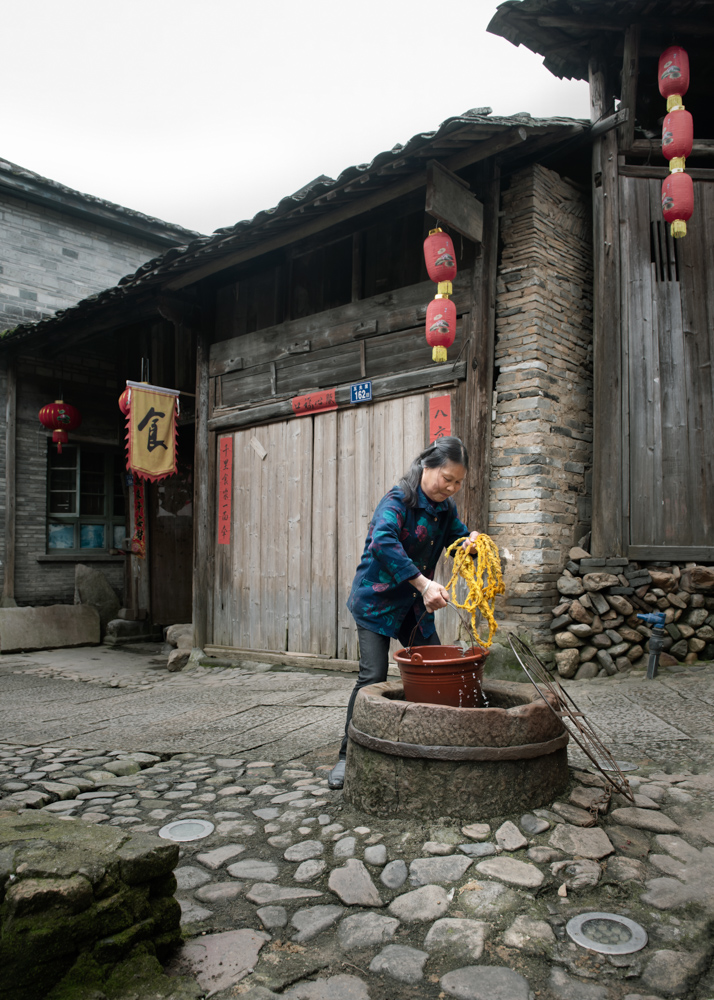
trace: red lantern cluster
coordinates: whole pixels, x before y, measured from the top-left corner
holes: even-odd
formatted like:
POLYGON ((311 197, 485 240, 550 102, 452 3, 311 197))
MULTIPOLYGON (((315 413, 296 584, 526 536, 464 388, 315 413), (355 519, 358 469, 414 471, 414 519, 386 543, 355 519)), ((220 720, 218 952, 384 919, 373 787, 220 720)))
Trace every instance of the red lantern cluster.
POLYGON ((689 59, 686 51, 679 46, 671 46, 660 56, 658 68, 658 82, 661 95, 667 98, 667 114, 664 119, 662 133, 662 151, 670 166, 670 175, 663 181, 661 194, 664 219, 670 223, 672 236, 678 238, 685 236, 687 231, 686 223, 693 213, 694 200, 692 178, 685 173, 686 157, 691 153, 693 142, 693 118, 685 109, 681 99, 689 88, 689 59))
POLYGON ((456 331, 456 311, 454 303, 450 298, 453 290, 452 283, 457 273, 456 258, 453 242, 450 237, 439 228, 430 231, 424 243, 425 262, 430 279, 437 284, 437 294, 427 307, 426 326, 426 341, 432 348, 432 358, 434 362, 445 362, 447 358, 447 348, 453 344, 456 331))
POLYGON ((44 427, 53 430, 52 441, 57 444, 58 455, 62 453, 62 445, 68 443, 68 432, 74 430, 80 426, 82 421, 81 415, 77 409, 61 400, 59 400, 45 406, 39 411, 39 420, 44 427))

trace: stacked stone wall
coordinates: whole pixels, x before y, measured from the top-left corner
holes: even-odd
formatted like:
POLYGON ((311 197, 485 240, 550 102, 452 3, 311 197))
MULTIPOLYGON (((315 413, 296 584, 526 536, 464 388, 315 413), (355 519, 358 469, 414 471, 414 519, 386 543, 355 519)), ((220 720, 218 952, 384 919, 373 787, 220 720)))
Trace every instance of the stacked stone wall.
POLYGON ((714 660, 714 569, 693 563, 684 564, 631 562, 624 558, 594 558, 580 547, 575 547, 556 585, 562 598, 552 612, 553 618, 550 626, 556 646, 555 665, 559 674, 565 678, 586 679, 635 669, 644 670, 648 663, 648 644, 652 634, 652 620, 638 617, 659 611, 663 616, 664 637, 660 659, 660 667, 669 668, 714 660))
POLYGON ((135 271, 141 264, 164 251, 164 247, 128 234, 9 196, 4 196, 0 202, 0 246, 3 250, 0 265, 0 331, 42 319, 99 291, 116 285, 120 278, 135 271))
POLYGON ((551 610, 559 597, 555 584, 572 545, 589 530, 592 450, 592 264, 590 197, 575 184, 538 164, 512 175, 502 196, 501 253, 497 284, 496 310, 495 387, 492 438, 489 531, 505 558, 506 595, 500 613, 516 626, 526 627, 536 641, 550 641, 551 610))

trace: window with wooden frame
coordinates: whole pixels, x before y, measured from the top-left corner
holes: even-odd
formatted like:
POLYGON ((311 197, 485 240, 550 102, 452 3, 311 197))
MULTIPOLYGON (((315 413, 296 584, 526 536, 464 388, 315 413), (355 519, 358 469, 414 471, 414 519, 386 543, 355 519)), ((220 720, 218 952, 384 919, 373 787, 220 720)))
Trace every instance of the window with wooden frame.
POLYGON ((50 444, 48 455, 47 500, 47 553, 107 552, 111 549, 124 547, 126 507, 123 480, 124 461, 119 451, 81 446, 64 445, 62 454, 57 453, 56 446, 50 444))

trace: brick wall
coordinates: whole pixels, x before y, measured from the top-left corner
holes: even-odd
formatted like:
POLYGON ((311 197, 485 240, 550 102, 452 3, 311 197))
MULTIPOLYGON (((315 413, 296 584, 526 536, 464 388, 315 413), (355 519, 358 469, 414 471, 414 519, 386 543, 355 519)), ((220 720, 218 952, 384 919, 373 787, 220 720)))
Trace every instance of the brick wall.
MULTIPOLYGON (((116 375, 115 344, 111 341, 103 347, 101 354, 74 350, 62 360, 61 368, 53 367, 37 357, 19 357, 17 364, 17 445, 15 598, 18 605, 46 605, 58 603, 73 603, 75 562, 85 562, 104 572, 121 599, 124 585, 124 561, 94 561, 78 556, 75 561, 39 562, 38 557, 46 554, 47 492, 47 461, 49 432, 38 423, 38 414, 40 407, 58 397, 58 388, 61 380, 65 398, 79 409, 83 417, 82 426, 70 434, 70 441, 121 448, 119 436, 120 416, 116 402, 122 387, 116 375)), ((4 445, 6 429, 5 405, 0 408, 0 469, 3 477, 0 481, 0 524, 4 524, 4 445)), ((0 388, 5 389, 5 369, 0 369, 0 388)))
POLYGON ((542 166, 533 165, 513 175, 502 195, 501 256, 496 297, 496 387, 493 424, 489 532, 506 558, 506 594, 501 611, 513 623, 527 628, 538 642, 550 638, 550 612, 559 597, 555 584, 573 543, 589 530, 592 450, 592 279, 591 208, 589 198, 579 187, 542 166))
POLYGON ((115 285, 121 277, 133 272, 144 262, 165 251, 155 244, 130 235, 3 194, 0 200, 0 331, 47 317, 58 310, 75 304, 93 293, 115 285))

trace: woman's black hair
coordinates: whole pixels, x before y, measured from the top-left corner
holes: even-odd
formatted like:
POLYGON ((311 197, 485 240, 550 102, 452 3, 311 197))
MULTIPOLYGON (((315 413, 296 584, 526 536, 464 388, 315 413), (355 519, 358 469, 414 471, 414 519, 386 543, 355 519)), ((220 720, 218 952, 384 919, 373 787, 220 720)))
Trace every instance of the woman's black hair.
POLYGON ((405 505, 410 508, 416 507, 418 503, 418 488, 421 482, 422 470, 426 468, 439 468, 450 462, 461 465, 468 469, 469 463, 467 450, 460 439, 455 437, 443 437, 437 439, 417 456, 397 486, 403 493, 405 505))

